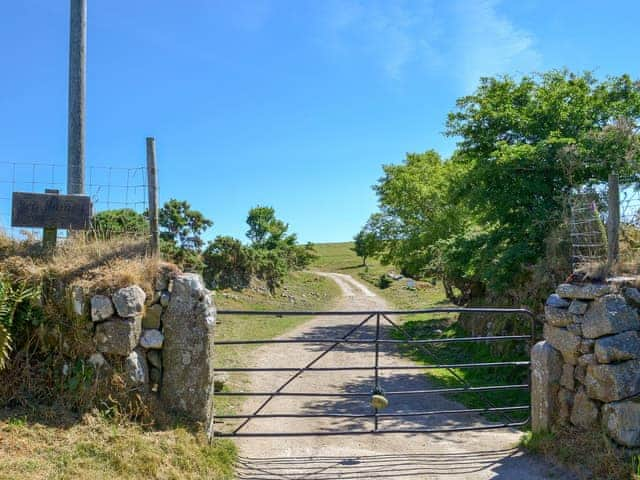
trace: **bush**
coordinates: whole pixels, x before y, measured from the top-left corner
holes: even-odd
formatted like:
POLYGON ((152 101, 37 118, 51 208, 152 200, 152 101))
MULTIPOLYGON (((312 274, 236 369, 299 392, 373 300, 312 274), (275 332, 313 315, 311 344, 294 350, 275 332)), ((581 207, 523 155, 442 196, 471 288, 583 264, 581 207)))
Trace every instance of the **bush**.
POLYGON ((382 274, 379 279, 378 283, 378 287, 382 289, 385 289, 391 286, 392 282, 392 278, 391 280, 386 274, 382 274))
POLYGON ((91 222, 92 226, 92 234, 97 237, 102 239, 106 239, 127 234, 140 235, 148 234, 149 230, 149 226, 147 218, 143 215, 134 211, 133 209, 123 209, 105 210, 94 215, 91 222))
POLYGON ((203 253, 204 271, 204 278, 206 282, 214 288, 230 288, 239 289, 244 288, 249 285, 252 276, 256 268, 255 254, 252 249, 244 245, 237 239, 227 236, 218 236, 214 241, 209 243, 203 253))

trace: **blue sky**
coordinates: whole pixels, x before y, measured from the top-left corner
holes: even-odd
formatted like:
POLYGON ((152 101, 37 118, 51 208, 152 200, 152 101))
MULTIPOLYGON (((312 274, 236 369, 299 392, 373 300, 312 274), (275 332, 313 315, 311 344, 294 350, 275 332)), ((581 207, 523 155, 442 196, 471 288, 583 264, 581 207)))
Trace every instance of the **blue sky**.
MULTIPOLYGON (((173 197, 186 200, 216 222, 208 237, 225 234, 243 237, 247 209, 258 204, 272 205, 303 241, 348 241, 377 206, 371 187, 381 175, 381 164, 401 162, 406 153, 433 148, 448 156, 456 143, 442 135, 447 112, 454 108, 456 98, 472 91, 481 75, 518 74, 564 67, 574 70, 594 70, 599 77, 628 73, 639 78, 640 3, 632 1, 452 0, 448 1, 262 0, 225 1, 203 0, 88 0, 87 125, 87 166, 135 167, 145 163, 144 138, 151 135, 157 138, 161 201, 173 197)), ((0 3, 0 163, 66 163, 68 0, 23 0, 0 3)), ((31 166, 17 171, 28 181, 31 166)), ((106 170, 94 170, 94 175, 104 177, 106 170)))

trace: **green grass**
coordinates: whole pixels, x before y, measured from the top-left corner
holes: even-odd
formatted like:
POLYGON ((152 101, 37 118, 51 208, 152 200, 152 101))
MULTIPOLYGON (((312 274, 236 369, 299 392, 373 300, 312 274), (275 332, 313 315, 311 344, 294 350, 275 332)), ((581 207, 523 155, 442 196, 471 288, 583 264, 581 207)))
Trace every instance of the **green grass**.
MULTIPOLYGON (((392 308, 407 310, 441 307, 450 305, 440 284, 434 285, 430 282, 416 282, 417 287, 414 291, 407 288, 406 280, 393 281, 390 287, 383 289, 379 288, 378 281, 380 275, 393 271, 398 272, 398 268, 383 265, 376 259, 369 259, 367 267, 363 266, 360 258, 355 255, 352 242, 317 244, 315 247, 319 257, 313 264, 314 269, 348 274, 357 280, 366 282, 371 289, 384 298, 392 308)), ((507 354, 496 357, 488 343, 471 343, 435 344, 429 346, 429 352, 415 347, 402 348, 401 352, 416 361, 426 364, 479 363, 512 360, 526 360, 526 356, 512 345, 507 354)), ((464 337, 469 335, 458 325, 456 315, 433 314, 404 316, 399 319, 403 327, 411 337, 415 339, 464 337)), ((526 383, 526 367, 495 367, 472 369, 452 369, 456 374, 472 386, 481 386, 526 383)), ((483 408, 488 406, 487 399, 496 406, 524 405, 528 403, 528 390, 508 390, 497 392, 469 393, 450 395, 454 399, 471 408, 483 408)), ((463 385, 449 369, 436 369, 426 372, 431 381, 442 387, 459 387, 463 385)), ((528 412, 510 412, 510 417, 517 420, 526 418, 528 412)), ((405 337, 397 330, 394 335, 398 340, 405 337)), ((490 415, 491 420, 497 419, 497 415, 490 415)))
MULTIPOLYGON (((527 360, 526 354, 514 348, 505 357, 497 358, 489 343, 469 342, 448 344, 430 344, 427 349, 412 345, 406 345, 401 348, 401 352, 416 361, 429 365, 440 364, 483 363, 503 361, 527 360)), ((431 369, 427 374, 432 381, 443 387, 462 387, 462 383, 456 376, 463 379, 473 387, 527 383, 527 367, 507 366, 509 367, 488 367, 468 369, 455 368, 451 369, 431 369)), ((450 395, 451 398, 470 408, 486 408, 490 406, 501 407, 524 405, 529 404, 529 394, 526 388, 492 392, 470 392, 450 395)), ((414 339, 444 338, 452 338, 468 336, 454 320, 445 317, 407 320, 402 325, 405 331, 414 339)), ((516 421, 527 419, 528 411, 519 411, 507 412, 509 417, 516 421)), ((497 421, 504 421, 505 417, 500 414, 492 414, 487 417, 497 421)), ((393 335, 397 340, 406 338, 397 330, 393 335)))

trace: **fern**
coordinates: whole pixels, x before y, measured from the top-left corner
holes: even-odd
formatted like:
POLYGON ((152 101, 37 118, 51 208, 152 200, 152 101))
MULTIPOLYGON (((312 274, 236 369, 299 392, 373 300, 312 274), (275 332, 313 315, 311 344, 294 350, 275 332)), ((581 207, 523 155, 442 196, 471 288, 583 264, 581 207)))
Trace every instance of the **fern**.
POLYGON ((4 325, 0 324, 0 371, 7 367, 6 366, 9 359, 9 356, 12 349, 11 342, 11 337, 9 332, 4 325))
POLYGON ((0 371, 6 367, 12 347, 12 338, 11 333, 16 327, 16 322, 21 323, 29 320, 29 318, 23 318, 16 314, 18 307, 25 302, 30 301, 36 297, 37 293, 37 289, 28 286, 24 283, 20 282, 14 285, 7 279, 0 276, 0 371))

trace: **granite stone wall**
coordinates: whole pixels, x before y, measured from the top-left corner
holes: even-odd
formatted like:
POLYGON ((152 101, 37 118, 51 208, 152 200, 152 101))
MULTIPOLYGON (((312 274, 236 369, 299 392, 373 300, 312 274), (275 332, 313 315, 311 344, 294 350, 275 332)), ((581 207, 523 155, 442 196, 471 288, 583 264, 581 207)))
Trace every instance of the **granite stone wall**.
POLYGON ((532 352, 532 385, 533 431, 551 428, 556 424, 572 424, 581 428, 601 427, 615 442, 626 447, 639 447, 640 442, 640 321, 638 309, 640 305, 640 291, 632 285, 631 279, 603 284, 561 284, 546 302, 544 320, 544 341, 536 345, 532 352))

